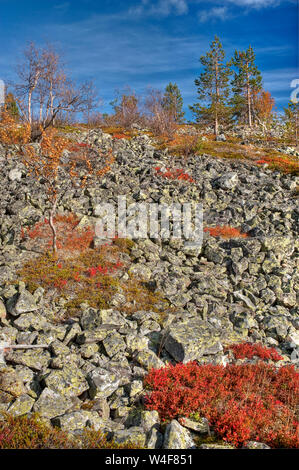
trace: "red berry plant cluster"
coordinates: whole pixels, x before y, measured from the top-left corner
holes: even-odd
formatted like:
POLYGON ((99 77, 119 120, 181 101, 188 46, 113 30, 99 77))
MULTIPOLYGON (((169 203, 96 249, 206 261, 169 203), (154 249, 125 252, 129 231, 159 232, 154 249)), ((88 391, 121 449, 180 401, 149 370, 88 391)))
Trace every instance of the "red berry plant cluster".
MULTIPOLYGON (((195 362, 184 364, 169 365, 161 369, 152 369, 145 379, 145 385, 148 391, 145 397, 145 407, 150 410, 157 410, 163 420, 169 420, 174 418, 189 417, 196 419, 200 417, 206 417, 218 437, 237 447, 241 447, 251 440, 263 442, 274 448, 299 448, 299 443, 297 410, 299 405, 298 399, 299 375, 292 364, 278 368, 274 365, 261 360, 254 364, 237 364, 233 363, 226 366, 220 365, 199 365, 195 362)), ((251 356, 251 352, 263 358, 278 360, 278 356, 271 349, 270 351, 253 348, 249 351, 246 346, 240 349, 233 347, 238 357, 238 351, 243 351, 247 356, 251 356)))
POLYGON ((179 180, 185 181, 191 183, 195 183, 195 180, 187 173, 185 173, 183 169, 174 169, 166 168, 166 171, 162 171, 160 167, 155 167, 155 171, 157 175, 167 179, 174 180, 179 180))

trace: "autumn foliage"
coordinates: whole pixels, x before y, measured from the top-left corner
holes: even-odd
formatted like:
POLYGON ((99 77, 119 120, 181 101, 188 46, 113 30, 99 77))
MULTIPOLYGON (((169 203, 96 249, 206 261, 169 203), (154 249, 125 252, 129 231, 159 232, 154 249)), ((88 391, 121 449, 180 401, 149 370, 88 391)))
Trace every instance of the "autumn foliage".
POLYGON ((195 180, 187 173, 182 169, 173 169, 167 168, 164 170, 159 167, 155 167, 155 171, 157 175, 163 178, 172 180, 185 181, 191 183, 195 183, 195 180))
POLYGON ((275 102, 274 98, 271 95, 269 91, 268 91, 263 90, 258 93, 255 93, 254 98, 254 104, 256 112, 261 121, 266 122, 271 118, 272 113, 275 102))
POLYGON ((276 352, 275 348, 265 348, 262 344, 254 343, 248 343, 244 342, 246 343, 234 344, 229 346, 225 349, 233 352, 235 359, 246 359, 244 358, 251 359, 257 357, 263 360, 271 360, 277 362, 284 358, 276 352))
POLYGON ((204 228, 204 232, 209 232, 210 236, 223 238, 227 239, 236 238, 245 238, 249 236, 245 233, 241 233, 239 229, 227 226, 217 226, 215 227, 208 227, 204 228))
MULTIPOLYGON (((90 246, 94 238, 94 228, 91 226, 79 227, 80 219, 72 213, 66 214, 58 214, 53 218, 57 229, 57 249, 66 255, 67 253, 82 252, 90 246)), ((21 240, 27 244, 31 248, 35 247, 41 251, 50 250, 52 243, 52 235, 49 220, 46 218, 38 222, 32 227, 28 226, 24 228, 21 228, 21 240)))
POLYGON ((4 108, 0 114, 0 143, 9 145, 24 144, 28 143, 30 139, 31 135, 31 126, 28 124, 21 124, 17 123, 13 116, 4 108))
POLYGON ((274 365, 260 361, 254 364, 230 364, 225 367, 221 365, 199 365, 195 362, 184 364, 170 365, 161 369, 152 369, 146 378, 144 384, 149 389, 145 399, 146 409, 158 411, 162 419, 168 420, 182 416, 195 418, 206 417, 218 437, 238 447, 245 445, 250 440, 263 442, 272 447, 298 448, 299 444, 297 408, 298 399, 299 376, 293 366, 285 366, 277 369, 274 365))

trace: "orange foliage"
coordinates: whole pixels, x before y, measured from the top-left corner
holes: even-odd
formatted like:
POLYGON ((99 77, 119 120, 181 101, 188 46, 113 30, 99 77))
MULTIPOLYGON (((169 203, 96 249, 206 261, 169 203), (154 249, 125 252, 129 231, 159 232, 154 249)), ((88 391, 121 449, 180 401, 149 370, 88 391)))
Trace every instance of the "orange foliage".
POLYGON ((9 145, 20 144, 24 144, 30 141, 31 134, 31 126, 28 124, 22 125, 18 124, 8 111, 5 109, 1 112, 0 119, 0 143, 9 145))
POLYGON ((275 101, 272 97, 269 91, 262 90, 260 93, 256 93, 255 98, 255 107, 258 114, 261 120, 264 121, 268 120, 271 116, 272 111, 275 103, 275 101))
POLYGON ((227 238, 225 239, 236 238, 245 238, 249 236, 245 233, 241 233, 238 229, 227 226, 218 226, 214 227, 210 227, 204 228, 204 232, 209 232, 210 236, 216 237, 227 238))

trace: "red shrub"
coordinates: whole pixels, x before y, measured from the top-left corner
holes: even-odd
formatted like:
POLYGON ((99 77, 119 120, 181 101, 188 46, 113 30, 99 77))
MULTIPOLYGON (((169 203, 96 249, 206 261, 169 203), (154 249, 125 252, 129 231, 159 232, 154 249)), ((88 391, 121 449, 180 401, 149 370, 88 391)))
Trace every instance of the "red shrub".
POLYGON ((156 174, 162 177, 167 179, 178 180, 183 180, 191 183, 195 183, 195 181, 189 174, 185 173, 183 169, 175 169, 171 170, 170 168, 166 168, 166 172, 162 172, 160 167, 155 167, 156 174))
POLYGON ((145 379, 145 385, 151 390, 145 398, 146 408, 150 410, 157 410, 162 419, 172 419, 179 416, 189 416, 195 413, 208 419, 218 436, 238 447, 243 445, 250 440, 261 441, 273 447, 299 447, 298 426, 298 421, 296 417, 296 408, 298 404, 298 393, 299 377, 293 366, 286 366, 277 370, 274 366, 260 362, 256 364, 238 365, 232 364, 225 367, 221 365, 200 365, 193 362, 186 364, 169 365, 162 369, 152 369, 145 379))
MULTIPOLYGON (((77 228, 80 221, 74 214, 58 214, 53 218, 57 229, 57 248, 60 250, 83 251, 89 247, 94 237, 94 229, 91 227, 77 228)), ((49 249, 52 243, 52 234, 48 219, 47 218, 35 224, 32 228, 28 227, 26 231, 21 227, 21 240, 34 240, 38 239, 39 243, 39 246, 44 246, 44 248, 49 249)))
POLYGON ((277 351, 273 348, 266 348, 261 344, 245 343, 231 345, 225 349, 233 351, 234 355, 236 359, 244 359, 246 358, 251 359, 256 356, 264 360, 272 360, 276 362, 283 359, 283 357, 277 353, 277 351))
POLYGON ((245 233, 241 233, 238 229, 227 226, 218 226, 214 227, 210 227, 204 228, 204 232, 209 232, 211 236, 215 237, 228 238, 226 239, 235 238, 245 238, 249 236, 245 233))

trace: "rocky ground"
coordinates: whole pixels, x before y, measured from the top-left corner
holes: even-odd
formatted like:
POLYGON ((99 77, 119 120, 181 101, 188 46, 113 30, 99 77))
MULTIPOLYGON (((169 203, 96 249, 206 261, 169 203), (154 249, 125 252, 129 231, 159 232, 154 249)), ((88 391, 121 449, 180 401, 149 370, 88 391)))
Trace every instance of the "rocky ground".
POLYGON ((1 185, 0 210, 0 341, 16 345, 46 345, 37 349, 7 351, 0 372, 0 409, 19 415, 36 411, 45 419, 67 431, 77 433, 87 425, 109 432, 117 442, 136 441, 149 448, 189 448, 194 446, 193 433, 208 433, 204 420, 194 431, 194 424, 172 421, 162 435, 157 412, 142 411, 143 378, 151 367, 161 367, 167 362, 196 360, 200 363, 226 363, 229 359, 223 347, 231 342, 252 341, 275 347, 287 363, 297 363, 299 355, 299 317, 297 308, 298 280, 298 197, 296 178, 244 161, 222 160, 199 154, 185 160, 156 149, 151 139, 144 134, 130 139, 115 139, 99 130, 80 132, 76 140, 105 150, 112 147, 115 158, 111 171, 101 181, 91 180, 83 191, 68 185, 58 211, 72 211, 89 223, 97 222, 95 210, 100 202, 117 203, 117 195, 127 195, 127 203, 140 202, 167 204, 188 202, 203 203, 205 227, 226 226, 237 227, 249 237, 228 240, 212 237, 205 231, 202 248, 185 249, 183 240, 137 239, 131 253, 131 273, 147 281, 169 301, 173 310, 162 318, 154 311, 138 311, 129 316, 122 312, 122 297, 115 298, 109 309, 98 311, 83 305, 80 316, 59 324, 50 321, 49 310, 53 316, 62 306, 45 303, 43 288, 31 294, 24 283, 7 284, 15 278, 16 270, 35 255, 25 249, 20 238, 21 227, 33 224, 45 216, 46 198, 42 180, 35 180, 21 163, 15 147, 10 148, 8 158, 6 148, 0 146, 0 171, 1 185), (196 183, 160 178, 154 168, 182 168, 196 183))

